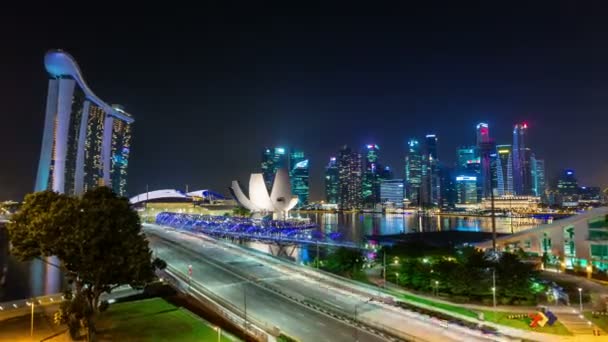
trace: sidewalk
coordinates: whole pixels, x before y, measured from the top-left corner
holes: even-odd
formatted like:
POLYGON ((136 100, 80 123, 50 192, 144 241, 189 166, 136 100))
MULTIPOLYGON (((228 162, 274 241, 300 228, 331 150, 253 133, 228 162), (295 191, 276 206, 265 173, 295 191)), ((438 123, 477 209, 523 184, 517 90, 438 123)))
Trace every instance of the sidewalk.
MULTIPOLYGON (((576 340, 594 337, 594 341, 600 339, 608 341, 608 333, 600 329, 601 337, 593 336, 593 330, 594 326, 585 318, 580 316, 578 308, 563 305, 559 306, 555 306, 547 305, 546 307, 551 311, 559 315, 558 319, 571 333, 575 335, 576 340)), ((409 291, 390 282, 385 282, 385 288, 395 292, 418 297, 439 303, 461 307, 470 309, 472 311, 487 311, 494 310, 493 307, 474 304, 460 303, 456 303, 433 296, 430 296, 409 291)), ((539 306, 516 306, 498 305, 495 310, 500 312, 527 313, 534 312, 539 310, 539 306)), ((370 280, 379 286, 385 281, 378 276, 374 276, 371 272, 368 275, 370 280)))

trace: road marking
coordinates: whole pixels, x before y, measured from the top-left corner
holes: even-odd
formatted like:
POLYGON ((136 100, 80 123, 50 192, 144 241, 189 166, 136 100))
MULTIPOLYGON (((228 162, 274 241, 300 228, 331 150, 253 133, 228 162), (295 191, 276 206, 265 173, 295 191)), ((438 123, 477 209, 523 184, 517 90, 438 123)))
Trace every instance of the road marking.
POLYGON ((322 301, 330 305, 338 308, 343 309, 343 307, 339 305, 326 300, 324 300, 322 301))

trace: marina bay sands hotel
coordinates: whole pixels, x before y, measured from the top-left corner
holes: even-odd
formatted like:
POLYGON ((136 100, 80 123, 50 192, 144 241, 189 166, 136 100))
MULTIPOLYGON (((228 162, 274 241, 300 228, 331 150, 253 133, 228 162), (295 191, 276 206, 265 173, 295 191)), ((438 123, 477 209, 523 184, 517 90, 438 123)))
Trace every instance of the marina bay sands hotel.
POLYGON ((109 186, 119 195, 126 196, 127 170, 131 139, 131 125, 135 119, 118 105, 109 105, 96 96, 87 85, 77 64, 72 56, 62 50, 50 50, 44 57, 45 67, 50 76, 48 88, 42 145, 35 187, 35 191, 51 190, 71 195, 79 195, 91 188, 101 185, 109 186))

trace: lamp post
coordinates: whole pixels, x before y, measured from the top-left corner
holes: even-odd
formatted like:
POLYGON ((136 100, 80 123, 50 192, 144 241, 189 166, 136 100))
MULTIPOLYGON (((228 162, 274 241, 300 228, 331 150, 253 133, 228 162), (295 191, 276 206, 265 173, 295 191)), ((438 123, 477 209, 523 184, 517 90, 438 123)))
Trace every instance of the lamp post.
POLYGON ((31 325, 30 334, 33 339, 34 323, 34 312, 35 300, 36 299, 32 298, 31 303, 31 325))
POLYGON ((435 288, 436 296, 438 296, 438 287, 439 281, 435 280, 435 288))
POLYGON ((219 326, 217 327, 212 328, 218 332, 218 340, 216 341, 220 342, 221 340, 221 329, 219 326))
POLYGON ((582 296, 582 288, 579 287, 578 289, 579 295, 579 309, 581 316, 583 311, 582 296))
POLYGON ((383 287, 386 288, 386 252, 384 249, 383 254, 383 287))
POLYGON ((493 269, 492 278, 492 287, 493 301, 494 317, 495 319, 496 313, 496 284, 495 269, 493 269))
POLYGON ((396 285, 399 286, 399 280, 398 276, 399 278, 399 273, 397 272, 395 273, 396 279, 396 285))

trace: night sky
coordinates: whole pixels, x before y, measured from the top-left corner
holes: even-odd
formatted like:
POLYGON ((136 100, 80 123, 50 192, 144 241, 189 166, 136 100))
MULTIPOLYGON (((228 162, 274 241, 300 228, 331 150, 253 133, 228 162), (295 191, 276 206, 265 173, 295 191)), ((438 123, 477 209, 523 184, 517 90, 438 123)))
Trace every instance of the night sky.
POLYGON ((232 179, 247 181, 248 173, 257 171, 263 146, 298 147, 310 156, 312 200, 323 199, 323 167, 344 143, 360 149, 366 143, 379 143, 382 163, 391 165, 402 178, 407 139, 435 132, 439 138, 439 159, 453 164, 456 146, 475 143, 475 124, 486 120, 497 143, 510 143, 513 123, 526 120, 530 128, 529 145, 539 158, 545 158, 549 178, 563 168, 575 168, 580 185, 608 185, 608 25, 606 8, 583 7, 573 1, 548 2, 529 7, 464 6, 465 2, 450 2, 454 7, 369 7, 313 5, 307 8, 277 8, 234 1, 225 7, 204 4, 200 9, 164 9, 153 14, 120 8, 101 14, 78 7, 63 11, 55 6, 27 15, 4 12, 0 18, 2 74, 0 78, 0 199, 19 199, 33 188, 40 149, 48 77, 42 64, 45 50, 63 48, 75 57, 93 91, 106 102, 122 104, 136 118, 128 178, 130 195, 150 189, 168 188, 213 189, 226 193, 232 179))

